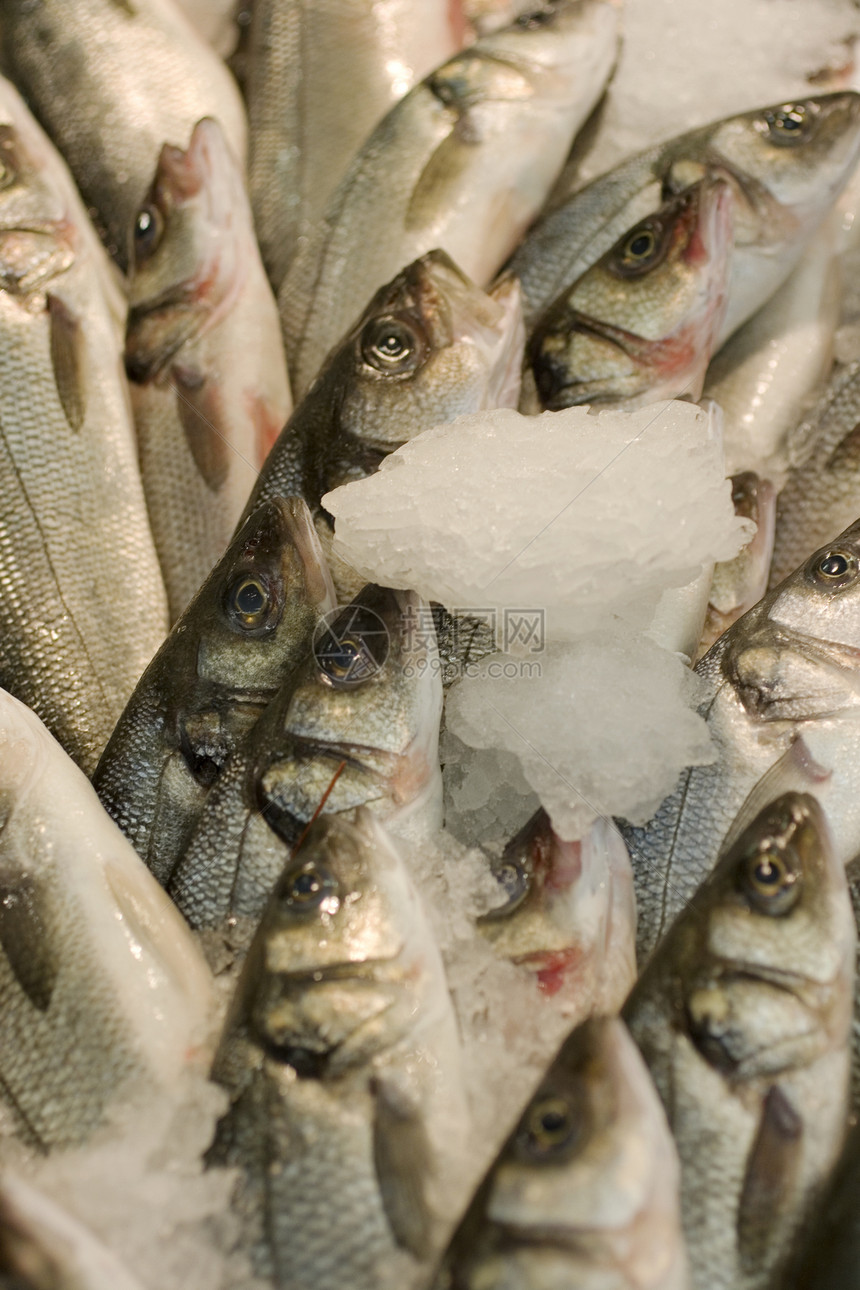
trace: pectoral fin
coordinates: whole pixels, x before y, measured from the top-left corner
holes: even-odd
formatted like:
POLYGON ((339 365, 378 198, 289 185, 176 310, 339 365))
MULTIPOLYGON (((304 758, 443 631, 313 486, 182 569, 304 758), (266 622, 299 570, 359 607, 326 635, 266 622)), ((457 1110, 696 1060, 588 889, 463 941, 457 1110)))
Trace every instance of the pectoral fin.
POLYGON ((766 1265, 775 1246, 782 1243, 785 1217, 793 1210, 797 1198, 803 1142, 803 1121, 780 1087, 775 1084, 766 1095, 758 1131, 750 1152, 739 1205, 737 1226, 739 1255, 742 1269, 750 1274, 766 1265))
POLYGON ((48 294, 47 305, 50 321, 50 341, 51 359, 56 387, 66 418, 73 431, 79 432, 83 425, 86 413, 86 388, 85 375, 86 355, 85 340, 80 319, 56 296, 48 294))
POLYGON ((0 946, 18 983, 35 1007, 44 1013, 49 1008, 58 976, 59 966, 52 946, 48 914, 44 902, 44 895, 34 878, 23 875, 0 877, 0 946))
POLYGON ((200 475, 209 489, 215 493, 223 486, 229 473, 230 457, 230 447, 209 414, 206 397, 207 383, 205 378, 200 379, 181 368, 174 366, 172 374, 178 414, 192 458, 200 475))
POLYGON ((376 1097, 373 1133, 374 1161, 383 1205, 396 1242, 419 1259, 427 1258, 432 1250, 433 1217, 427 1203, 426 1188, 433 1169, 433 1154, 418 1108, 398 1089, 379 1080, 374 1089, 376 1097))

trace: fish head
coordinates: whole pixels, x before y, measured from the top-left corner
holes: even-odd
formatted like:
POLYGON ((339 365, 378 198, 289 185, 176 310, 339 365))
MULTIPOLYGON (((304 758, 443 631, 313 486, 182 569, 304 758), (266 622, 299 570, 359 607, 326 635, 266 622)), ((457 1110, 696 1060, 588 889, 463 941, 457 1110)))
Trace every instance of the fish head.
MULTIPOLYGON (((379 291, 334 359, 339 388, 338 431, 354 450, 361 448, 376 461, 426 428, 454 419, 457 415, 499 407, 515 407, 518 399, 524 334, 518 283, 509 278, 488 294, 476 287, 442 250, 434 250, 413 262, 379 291)), ((328 489, 351 478, 349 466, 326 472, 328 489)))
POLYGON ((221 319, 229 309, 244 282, 251 231, 236 197, 243 181, 219 123, 206 117, 196 124, 186 149, 167 143, 163 145, 152 185, 134 219, 129 250, 129 315, 126 352, 127 373, 136 381, 146 381, 161 373, 185 342, 221 319))
POLYGON ((839 92, 778 104, 721 121, 708 131, 704 151, 710 165, 724 171, 735 186, 737 243, 780 240, 783 231, 824 213, 851 174, 860 155, 860 95, 852 91, 839 92))
POLYGON ((509 25, 481 39, 480 47, 502 66, 506 63, 527 73, 533 81, 539 78, 544 94, 552 82, 557 83, 559 99, 569 96, 570 74, 581 71, 582 42, 584 33, 596 28, 614 30, 619 26, 620 7, 611 0, 544 0, 517 16, 509 25))
POLYGON ((32 132, 19 128, 14 120, 0 121, 0 286, 4 291, 23 297, 44 290, 49 282, 66 271, 74 263, 76 250, 76 233, 58 192, 49 177, 50 158, 46 156, 43 142, 32 132))
POLYGON ((177 624, 173 633, 187 633, 196 650, 196 674, 200 680, 216 684, 234 693, 269 697, 287 673, 310 653, 312 634, 321 616, 331 611, 336 603, 331 581, 308 508, 300 498, 275 498, 256 507, 232 541, 228 549, 177 624))
POLYGON ((860 521, 857 521, 830 543, 813 554, 805 563, 770 594, 768 616, 770 622, 781 628, 851 649, 860 649, 860 521))
POLYGON ((536 327, 529 344, 529 357, 543 408, 553 410, 585 403, 620 403, 632 407, 664 398, 700 397, 706 369, 725 313, 733 236, 732 191, 724 179, 709 177, 696 183, 634 226, 549 309, 536 327))
POLYGON ((359 810, 316 820, 288 862, 274 888, 249 955, 249 978, 244 985, 252 1029, 266 1052, 275 1059, 306 1071, 311 1064, 336 1058, 339 1065, 385 1047, 401 1034, 410 1010, 400 1000, 412 1000, 414 988, 422 973, 422 918, 417 896, 390 838, 368 810, 359 810))
POLYGON ((261 751, 254 768, 258 804, 270 822, 291 843, 323 801, 327 814, 366 804, 385 817, 419 809, 439 788, 438 739, 442 702, 442 686, 432 616, 429 607, 414 594, 367 585, 352 602, 329 615, 316 634, 313 652, 290 685, 271 745, 261 751))
POLYGON ((696 897, 684 925, 697 961, 682 973, 686 1020, 693 1042, 712 1065, 738 1079, 776 1073, 791 1066, 808 1063, 837 1041, 850 1010, 856 933, 843 865, 837 857, 821 807, 812 795, 790 790, 765 806, 727 849, 696 897))

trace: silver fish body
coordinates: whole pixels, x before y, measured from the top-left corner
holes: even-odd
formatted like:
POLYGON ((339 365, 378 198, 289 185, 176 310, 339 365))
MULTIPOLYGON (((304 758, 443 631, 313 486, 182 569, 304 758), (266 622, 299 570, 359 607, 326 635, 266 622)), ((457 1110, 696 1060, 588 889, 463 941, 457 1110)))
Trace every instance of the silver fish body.
POLYGON ((681 1204, 695 1287, 710 1290, 751 1290, 774 1285, 794 1238, 839 1153, 847 1121, 850 1017, 856 934, 843 866, 830 843, 823 813, 814 797, 787 792, 765 807, 725 852, 711 876, 682 913, 644 971, 623 1013, 648 1065, 667 1112, 681 1158, 681 1204))
POLYGON ((270 448, 292 408, 276 305, 261 263, 240 171, 217 121, 205 119, 196 124, 186 149, 165 143, 148 196, 135 217, 129 289, 130 309, 125 355, 134 411, 142 478, 173 622, 184 610, 225 549, 270 448))
POLYGON ((552 0, 537 15, 484 38, 442 66, 413 89, 382 121, 351 165, 323 219, 295 257, 278 295, 294 395, 302 398, 325 358, 375 291, 416 256, 441 246, 470 277, 483 287, 499 269, 539 209, 575 133, 599 96, 614 61, 618 29, 618 9, 602 0, 552 0))
POLYGON ((277 881, 247 960, 212 1074, 227 1087, 233 1104, 220 1124, 209 1161, 239 1166, 244 1173, 237 1202, 259 1271, 290 1290, 327 1290, 347 1284, 359 1290, 412 1285, 444 1239, 461 1199, 456 1167, 468 1125, 455 1020, 439 955, 403 859, 374 816, 363 809, 318 821, 277 881))
POLYGON ((291 670, 304 659, 320 617, 334 609, 334 594, 306 507, 300 499, 277 499, 259 506, 242 527, 226 553, 148 667, 124 711, 99 762, 92 782, 104 805, 160 882, 167 882, 187 842, 210 788, 291 670))
POLYGON ((128 232, 144 197, 165 140, 186 144, 196 122, 206 116, 218 117, 241 166, 245 161, 246 129, 244 111, 236 85, 220 60, 199 38, 178 9, 164 0, 136 0, 133 5, 113 0, 84 0, 71 6, 60 0, 10 0, 3 9, 3 43, 12 76, 65 156, 86 203, 97 210, 108 248, 124 269, 128 254, 128 232))
POLYGON ((690 1284, 679 1216, 677 1155, 662 1108, 645 1067, 622 1021, 602 1017, 584 1022, 565 1041, 477 1193, 449 1247, 433 1282, 434 1290, 608 1290, 687 1290, 690 1284))
POLYGON ((433 629, 427 606, 414 594, 367 586, 353 602, 328 616, 305 660, 287 677, 279 693, 215 786, 167 889, 193 927, 222 928, 227 920, 256 920, 288 855, 319 808, 328 816, 365 805, 395 831, 422 836, 441 825, 441 774, 437 756, 442 693, 433 629))

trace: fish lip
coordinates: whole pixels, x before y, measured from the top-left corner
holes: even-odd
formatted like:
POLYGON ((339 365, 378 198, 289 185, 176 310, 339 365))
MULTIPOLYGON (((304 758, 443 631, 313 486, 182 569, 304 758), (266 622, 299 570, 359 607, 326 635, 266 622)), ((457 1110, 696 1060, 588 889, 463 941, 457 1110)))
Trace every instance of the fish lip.
POLYGON ((350 961, 345 960, 319 967, 310 967, 292 971, 276 971, 272 974, 283 984, 301 986, 323 984, 330 982, 354 979, 366 981, 375 981, 380 970, 396 966, 401 957, 404 948, 402 944, 394 955, 350 961))

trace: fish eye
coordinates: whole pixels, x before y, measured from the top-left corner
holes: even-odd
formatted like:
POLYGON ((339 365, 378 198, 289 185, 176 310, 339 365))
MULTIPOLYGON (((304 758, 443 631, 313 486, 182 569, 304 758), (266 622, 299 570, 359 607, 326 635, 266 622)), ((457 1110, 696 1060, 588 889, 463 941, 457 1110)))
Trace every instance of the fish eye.
POLYGON ((276 608, 275 600, 265 581, 256 575, 242 574, 235 579, 228 589, 227 596, 227 610, 230 620, 246 631, 253 631, 273 626, 273 613, 276 608))
POLYGON ((514 22, 517 27, 527 30, 537 30, 550 24, 555 16, 555 6, 549 3, 542 8, 533 12, 520 15, 514 22))
POLYGON ((18 180, 20 167, 17 158, 16 136, 12 126, 0 126, 0 189, 5 189, 10 187, 18 180))
POLYGON ((649 226, 640 226, 630 232, 623 241, 613 258, 613 269, 622 276, 631 277, 645 272, 652 267, 659 252, 660 242, 654 229, 649 226))
POLYGON ((150 202, 140 208, 135 218, 133 236, 134 256, 137 261, 145 260, 156 250, 160 242, 164 229, 163 217, 157 207, 150 202))
POLYGON ((526 865, 516 859, 502 856, 501 860, 492 867, 492 872, 503 891, 505 899, 501 905, 494 907, 480 917, 479 922, 493 921, 506 918, 515 912, 524 902, 532 890, 532 875, 526 865))
POLYGON ((364 361, 379 372, 398 374, 413 370, 420 363, 424 353, 424 346, 415 329, 401 320, 393 317, 385 317, 374 320, 365 327, 361 339, 361 350, 364 361))
POLYGON ((831 588, 843 587, 855 581, 858 571, 858 564, 855 553, 834 547, 815 559, 811 572, 814 580, 823 586, 831 588))
POLYGON ((279 884, 277 895, 280 903, 294 913, 310 913, 319 909, 325 901, 327 913, 335 913, 340 904, 338 883, 331 872, 322 866, 313 862, 309 862, 285 874, 279 884))
POLYGON ((807 136, 811 120, 811 116, 806 106, 802 104, 787 104, 778 109, 765 112, 763 116, 772 143, 791 146, 801 141, 807 136))
POLYGON ((779 916, 789 912, 797 902, 801 891, 801 870, 791 859, 788 853, 765 850, 757 850, 742 860, 739 871, 741 889, 757 911, 768 915, 779 916))
POLYGON ((377 614, 361 606, 349 606, 330 621, 325 622, 314 640, 314 652, 322 682, 335 688, 353 688, 361 685, 379 672, 387 659, 390 643, 387 629, 377 614))
POLYGON ((555 1095, 536 1098, 528 1109, 517 1131, 515 1141, 518 1153, 532 1159, 555 1159, 570 1152, 580 1137, 580 1127, 569 1103, 565 1098, 555 1095))

